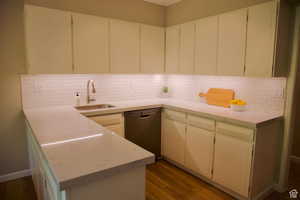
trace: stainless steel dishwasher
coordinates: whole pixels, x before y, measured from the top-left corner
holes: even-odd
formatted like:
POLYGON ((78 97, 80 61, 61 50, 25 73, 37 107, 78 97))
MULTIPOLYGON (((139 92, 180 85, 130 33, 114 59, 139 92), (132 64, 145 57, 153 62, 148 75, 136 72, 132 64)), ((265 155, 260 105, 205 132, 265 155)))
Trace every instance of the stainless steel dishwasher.
POLYGON ((135 111, 125 112, 125 138, 139 146, 155 154, 156 159, 160 158, 161 152, 161 108, 156 108, 154 109, 141 110, 135 111))

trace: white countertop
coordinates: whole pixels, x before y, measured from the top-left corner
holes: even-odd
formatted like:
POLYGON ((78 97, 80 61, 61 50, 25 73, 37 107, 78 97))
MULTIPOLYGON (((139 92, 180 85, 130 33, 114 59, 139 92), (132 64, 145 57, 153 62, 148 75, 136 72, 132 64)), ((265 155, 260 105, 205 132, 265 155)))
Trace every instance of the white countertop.
MULTIPOLYGON (((106 129, 82 115, 75 109, 71 106, 60 106, 55 107, 24 109, 24 113, 37 141, 40 145, 46 159, 61 189, 95 178, 108 175, 128 167, 141 166, 154 162, 154 155, 106 129)), ((108 103, 117 107, 112 108, 80 112, 85 115, 90 115, 116 113, 135 110, 159 107, 163 107, 198 115, 251 128, 255 128, 264 124, 270 121, 282 118, 282 113, 272 112, 266 113, 246 111, 244 112, 234 112, 229 109, 206 105, 206 104, 164 99, 152 99, 154 100, 111 102, 98 102, 94 103, 108 103)))
POLYGON ((81 113, 87 116, 91 115, 100 114, 118 113, 123 112, 134 110, 151 108, 160 107, 168 108, 201 116, 225 122, 232 123, 243 126, 251 128, 255 128, 264 124, 272 120, 278 119, 283 117, 283 113, 275 111, 263 112, 247 110, 243 112, 237 112, 227 108, 220 107, 208 105, 207 104, 188 101, 165 99, 153 99, 149 100, 126 101, 114 102, 100 102, 103 103, 108 103, 117 107, 107 109, 86 111, 81 113))

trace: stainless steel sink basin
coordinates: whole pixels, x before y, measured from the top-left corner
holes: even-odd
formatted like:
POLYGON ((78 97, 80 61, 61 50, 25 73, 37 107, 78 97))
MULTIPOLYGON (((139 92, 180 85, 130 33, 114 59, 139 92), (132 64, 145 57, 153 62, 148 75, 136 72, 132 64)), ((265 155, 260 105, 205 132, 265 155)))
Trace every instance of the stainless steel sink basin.
POLYGON ((99 104, 97 105, 91 105, 79 106, 75 107, 76 109, 82 111, 87 110, 91 110, 104 109, 111 108, 115 107, 115 106, 108 104, 99 104))

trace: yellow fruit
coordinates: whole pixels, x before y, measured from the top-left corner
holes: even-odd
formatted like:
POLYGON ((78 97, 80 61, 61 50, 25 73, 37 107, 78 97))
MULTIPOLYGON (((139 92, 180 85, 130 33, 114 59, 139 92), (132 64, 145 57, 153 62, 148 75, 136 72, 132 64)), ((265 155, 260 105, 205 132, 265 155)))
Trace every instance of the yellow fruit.
POLYGON ((236 100, 231 100, 230 103, 234 105, 244 105, 248 104, 244 101, 239 99, 234 99, 236 100))

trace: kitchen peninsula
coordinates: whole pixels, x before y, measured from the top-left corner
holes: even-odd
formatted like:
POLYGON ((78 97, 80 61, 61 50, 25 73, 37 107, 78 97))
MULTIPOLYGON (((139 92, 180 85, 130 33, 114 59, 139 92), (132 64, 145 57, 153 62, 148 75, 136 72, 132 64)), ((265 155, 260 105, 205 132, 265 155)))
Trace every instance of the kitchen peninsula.
POLYGON ((106 129, 78 113, 75 109, 61 107, 63 108, 43 108, 39 109, 25 110, 25 114, 27 119, 27 128, 31 166, 34 181, 37 193, 38 199, 64 200, 89 199, 89 200, 101 198, 106 199, 125 199, 123 200, 143 199, 145 195, 145 165, 149 164, 154 162, 154 155, 106 129))

